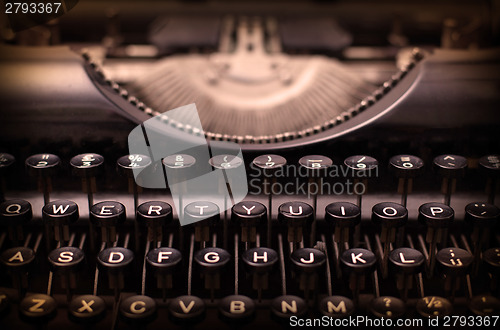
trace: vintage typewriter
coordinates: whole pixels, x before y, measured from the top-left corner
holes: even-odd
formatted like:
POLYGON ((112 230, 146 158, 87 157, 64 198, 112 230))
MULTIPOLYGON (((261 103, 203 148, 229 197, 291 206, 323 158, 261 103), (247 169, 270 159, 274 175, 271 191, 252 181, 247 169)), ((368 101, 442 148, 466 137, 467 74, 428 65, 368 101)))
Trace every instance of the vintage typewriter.
MULTIPOLYGON (((0 329, 163 329, 276 328, 292 326, 335 326, 412 328, 498 326, 500 311, 500 212, 498 203, 500 164, 500 2, 494 1, 98 1, 62 1, 61 14, 23 16, 21 22, 8 13, 2 16, 0 58, 0 225, 0 329), (248 193, 240 203, 225 197, 222 205, 203 200, 180 204, 169 188, 143 185, 136 173, 137 168, 155 174, 161 183, 170 170, 180 185, 192 179, 185 169, 194 164, 223 173, 228 181, 212 191, 215 196, 234 189, 233 181, 247 180, 248 193), (205 150, 223 150, 208 161, 185 150, 155 159, 151 154, 130 152, 129 134, 137 127, 149 135, 146 123, 156 117, 168 128, 160 145, 203 139, 205 150), (193 116, 169 117, 169 110, 195 103, 202 127, 197 129, 193 116), (183 226, 179 224, 179 211, 195 223, 183 226)), ((154 147, 145 137, 146 149, 154 147)))

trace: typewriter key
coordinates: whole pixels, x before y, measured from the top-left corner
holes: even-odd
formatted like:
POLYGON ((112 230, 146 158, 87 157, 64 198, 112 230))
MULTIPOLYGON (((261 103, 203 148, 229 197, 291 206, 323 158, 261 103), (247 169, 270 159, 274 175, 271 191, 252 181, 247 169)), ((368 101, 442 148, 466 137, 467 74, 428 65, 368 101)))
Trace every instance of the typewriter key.
POLYGON ((487 271, 490 275, 490 286, 493 291, 499 290, 500 288, 499 284, 500 278, 500 246, 495 248, 491 248, 483 252, 482 257, 483 263, 487 271))
POLYGON ((84 324, 89 325, 96 323, 103 319, 106 313, 106 304, 102 298, 94 295, 83 295, 74 297, 68 306, 68 315, 71 320, 76 323, 84 324))
POLYGON ((240 295, 233 295, 222 298, 219 303, 219 312, 221 319, 229 323, 234 325, 238 324, 242 324, 250 322, 255 315, 256 308, 253 299, 246 296, 240 295))
POLYGON ((467 251, 459 248, 445 248, 440 250, 436 256, 439 268, 442 274, 445 275, 445 280, 444 289, 446 293, 451 295, 452 300, 454 297, 455 291, 459 286, 463 277, 469 272, 474 259, 473 255, 467 251))
POLYGON ((19 199, 5 201, 0 204, 0 222, 2 226, 7 227, 9 238, 12 242, 16 245, 24 239, 24 233, 23 226, 29 222, 32 218, 32 208, 31 204, 27 201, 19 199))
POLYGON ((494 204, 495 196, 500 188, 500 179, 499 181, 500 173, 500 155, 488 155, 480 158, 479 163, 479 168, 487 177, 486 192, 488 196, 488 204, 494 204))
POLYGON ((50 252, 48 256, 49 265, 52 271, 60 277, 61 281, 61 288, 66 289, 68 302, 70 298, 71 291, 77 288, 77 279, 79 272, 83 269, 84 253, 79 248, 73 247, 61 247, 50 252))
POLYGON ((301 167, 305 169, 308 177, 308 185, 307 191, 308 197, 312 196, 313 201, 312 205, 314 212, 314 218, 311 224, 311 235, 310 240, 311 244, 314 244, 316 236, 316 215, 318 194, 322 193, 323 186, 323 182, 324 178, 328 177, 328 169, 333 165, 333 161, 329 158, 325 156, 319 155, 308 155, 300 158, 298 162, 301 167))
POLYGON ((252 243, 256 243, 256 227, 267 220, 267 211, 266 207, 262 203, 250 201, 246 201, 235 204, 232 208, 232 214, 231 218, 233 222, 238 223, 241 227, 241 241, 247 243, 251 242, 252 243))
POLYGON ((296 296, 290 295, 283 295, 285 296, 280 296, 272 300, 271 305, 271 314, 274 319, 278 322, 284 324, 290 324, 290 317, 295 316, 301 318, 305 317, 307 312, 307 305, 305 301, 301 298, 296 296))
POLYGON ((167 203, 160 201, 151 201, 141 204, 136 210, 136 216, 137 222, 144 224, 147 228, 147 238, 149 242, 153 242, 153 246, 156 246, 156 242, 162 242, 165 225, 171 222, 173 218, 172 214, 172 210, 171 206, 167 203))
POLYGON ((128 249, 120 247, 113 247, 102 250, 98 255, 97 259, 99 267, 107 273, 109 287, 115 291, 115 300, 118 301, 120 290, 124 289, 125 281, 125 275, 127 275, 128 277, 127 270, 131 265, 134 259, 134 253, 128 249))
POLYGON ((413 279, 414 275, 421 272, 423 268, 425 259, 423 255, 420 251, 410 248, 399 248, 392 251, 389 256, 390 261, 396 271, 397 287, 402 293, 402 300, 407 301, 408 291, 413 288, 413 279))
POLYGON ((369 306, 370 313, 374 316, 380 318, 387 318, 391 319, 402 318, 405 314, 406 307, 404 302, 400 299, 395 297, 386 296, 382 296, 372 300, 369 306))
POLYGON ((454 210, 446 204, 432 202, 424 204, 419 207, 419 211, 418 220, 427 226, 426 242, 429 244, 429 276, 433 276, 435 265, 435 256, 437 252, 438 243, 445 246, 447 245, 448 229, 454 219, 454 210))
POLYGON ((305 225, 309 224, 313 221, 314 217, 314 210, 309 204, 297 201, 293 202, 288 202, 280 205, 278 212, 278 218, 282 223, 286 223, 288 229, 288 233, 287 238, 289 243, 300 243, 303 239, 303 229, 305 225))
MULTIPOLYGON (((326 262, 326 255, 321 251, 314 248, 301 248, 294 250, 290 257, 295 269, 299 276, 299 288, 305 292, 304 295, 307 301, 309 292, 315 290, 318 282, 318 274, 320 274, 326 262)), ((319 278, 322 278, 321 274, 319 278)))
POLYGON ((411 155, 398 155, 392 157, 389 161, 390 168, 394 173, 399 180, 398 189, 398 193, 402 194, 401 204, 406 207, 407 199, 407 195, 411 193, 413 184, 413 179, 422 171, 424 164, 423 160, 418 157, 411 155))
POLYGON ((73 157, 70 161, 73 171, 72 171, 74 175, 81 177, 82 187, 82 191, 87 194, 89 217, 90 215, 89 228, 89 236, 91 249, 94 249, 96 245, 94 235, 94 225, 92 221, 91 210, 94 203, 94 194, 97 190, 96 180, 96 176, 102 172, 104 161, 103 156, 97 154, 89 153, 87 154, 81 154, 73 157))
POLYGON ((126 215, 125 206, 119 202, 111 201, 103 201, 105 202, 100 202, 92 206, 90 212, 90 221, 95 225, 101 227, 101 238, 102 242, 111 243, 115 242, 117 238, 116 229, 116 225, 123 223, 126 219, 126 215))
POLYGON ((482 295, 473 297, 469 303, 469 308, 471 312, 475 315, 484 316, 492 316, 500 314, 500 300, 490 295, 482 295))
POLYGON ((173 288, 173 275, 180 265, 182 260, 182 256, 181 252, 173 248, 163 247, 150 250, 146 256, 146 260, 148 267, 153 273, 157 281, 157 288, 162 290, 164 300, 166 296, 166 290, 173 288))
MULTIPOLYGON (((190 155, 184 154, 176 154, 165 157, 162 161, 164 171, 168 181, 169 181, 169 185, 177 184, 179 192, 178 201, 179 205, 178 209, 181 210, 178 212, 185 212, 183 196, 186 192, 187 187, 185 181, 191 178, 193 173, 199 175, 196 171, 196 167, 200 167, 206 164, 197 164, 196 158, 190 155)), ((203 172, 208 170, 204 167, 199 170, 203 172)))
POLYGON ((444 195, 444 204, 450 206, 451 195, 456 189, 456 185, 457 179, 462 177, 465 175, 465 171, 467 167, 467 159, 464 157, 456 155, 445 154, 435 157, 433 161, 434 167, 442 178, 442 186, 441 190, 444 195))
POLYGON ((362 195, 367 192, 368 179, 373 178, 378 176, 378 161, 374 158, 369 156, 363 155, 358 155, 349 157, 344 160, 344 165, 349 169, 349 173, 350 177, 354 179, 354 185, 357 186, 360 182, 364 188, 360 192, 359 189, 353 189, 357 196, 357 204, 361 210, 362 200, 362 195))
POLYGON ((195 296, 185 295, 187 296, 181 296, 171 300, 168 306, 170 316, 174 323, 182 325, 192 325, 201 321, 205 316, 205 304, 203 300, 195 296))
POLYGON ((212 299, 213 299, 215 289, 220 289, 221 274, 223 270, 231 260, 231 255, 225 250, 220 248, 214 247, 210 247, 197 251, 194 255, 194 260, 198 266, 201 272, 205 279, 205 288, 210 290, 212 299))
POLYGON ((156 318, 157 312, 157 306, 155 300, 150 297, 142 295, 135 295, 127 298, 121 302, 119 309, 121 318, 127 323, 130 323, 139 325, 143 325, 150 322, 156 318))
POLYGON ((43 194, 44 200, 44 204, 47 204, 50 200, 50 193, 52 190, 52 182, 51 177, 55 174, 57 169, 60 165, 60 159, 58 156, 51 154, 37 154, 27 158, 25 162, 27 168, 30 175, 38 178, 38 188, 43 194))
POLYGON ((330 296, 322 299, 319 304, 319 309, 322 315, 334 318, 346 318, 354 314, 356 309, 354 304, 352 300, 346 297, 342 296, 330 296))
POLYGON ((75 202, 67 200, 58 200, 46 204, 42 210, 42 217, 45 223, 45 225, 52 228, 55 240, 59 242, 63 245, 69 241, 69 225, 77 221, 79 217, 79 213, 78 206, 75 202))
POLYGON ((382 229, 381 231, 380 240, 383 244, 383 253, 382 266, 383 276, 387 278, 387 265, 390 248, 390 244, 396 242, 397 229, 405 225, 408 219, 408 211, 403 205, 390 202, 381 202, 372 207, 372 221, 376 224, 380 224, 382 229))
POLYGON ((28 274, 31 270, 33 266, 35 258, 35 252, 31 248, 25 247, 15 247, 6 250, 2 252, 0 256, 0 260, 5 266, 12 279, 13 285, 18 291, 20 296, 22 296, 22 292, 28 287, 28 274))
POLYGON ((334 234, 334 241, 340 244, 340 249, 342 252, 345 248, 345 243, 351 244, 354 229, 361 221, 361 210, 357 205, 347 202, 336 202, 327 205, 325 209, 325 220, 328 222, 333 224, 335 229, 334 234))
POLYGON ((478 202, 469 203, 465 208, 465 221, 472 226, 472 233, 471 238, 473 245, 473 251, 475 260, 474 263, 474 274, 477 273, 480 261, 480 254, 484 249, 489 247, 490 239, 492 235, 493 228, 500 223, 500 209, 494 205, 478 202))
POLYGON ((210 239, 210 226, 216 224, 220 219, 220 212, 219 207, 215 204, 211 202, 205 201, 197 201, 199 202, 194 202, 187 205, 184 210, 185 217, 188 223, 195 223, 195 240, 200 243, 203 248, 210 239))
POLYGON ((447 316, 451 315, 452 311, 453 311, 453 307, 450 301, 444 298, 436 296, 427 296, 418 300, 416 305, 416 309, 419 315, 425 318, 433 318, 447 316))
POLYGON ((376 258, 372 252, 368 250, 360 248, 355 248, 344 251, 340 258, 345 275, 349 276, 349 287, 353 292, 353 296, 356 301, 359 297, 359 292, 365 288, 366 280, 366 276, 370 275, 375 270, 376 258))
POLYGON ((57 304, 55 300, 50 296, 43 294, 34 294, 24 298, 20 303, 19 310, 21 318, 30 323, 36 323, 38 324, 47 322, 51 319, 55 317, 57 313, 57 304))
MULTIPOLYGON (((143 178, 147 175, 144 175, 146 168, 152 164, 151 160, 149 156, 138 154, 134 154, 130 155, 121 156, 117 161, 117 167, 119 172, 123 175, 127 177, 128 183, 128 191, 133 195, 134 205, 134 210, 138 211, 139 203, 139 194, 142 190, 141 184, 143 178)), ((140 244, 140 231, 137 222, 134 222, 134 228, 135 248, 138 252, 140 244)), ((156 241, 149 238, 149 228, 148 231, 148 241, 156 241)))
POLYGON ((268 278, 269 274, 273 269, 279 260, 277 252, 272 249, 264 247, 259 247, 246 250, 242 255, 242 259, 245 267, 248 272, 252 274, 253 278, 253 289, 258 290, 258 298, 260 302, 263 290, 268 289, 268 278))
POLYGON ((271 238, 273 215, 272 217, 273 210, 272 205, 273 187, 276 182, 276 172, 284 168, 287 163, 286 159, 282 156, 271 154, 262 155, 255 158, 252 163, 253 166, 256 167, 259 172, 262 182, 263 193, 268 196, 268 211, 267 234, 267 246, 271 246, 271 238))
POLYGON ((9 154, 5 153, 0 153, 0 202, 2 202, 5 200, 4 195, 6 187, 5 178, 5 176, 9 170, 15 162, 15 157, 9 154))

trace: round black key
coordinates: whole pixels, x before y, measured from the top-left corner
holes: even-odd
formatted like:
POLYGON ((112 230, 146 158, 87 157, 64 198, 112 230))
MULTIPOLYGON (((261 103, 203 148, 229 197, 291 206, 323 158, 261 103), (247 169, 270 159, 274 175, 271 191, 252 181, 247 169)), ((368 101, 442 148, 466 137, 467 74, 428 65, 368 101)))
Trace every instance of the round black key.
POLYGON ((346 318, 354 314, 356 309, 354 304, 352 300, 346 297, 342 296, 329 296, 322 299, 319 304, 319 309, 322 315, 334 318, 346 318))
POLYGON ((250 201, 246 201, 235 204, 232 208, 232 214, 231 219, 236 222, 239 222, 244 225, 257 225, 267 220, 267 208, 262 204, 258 202, 250 201))
POLYGON ((454 210, 450 207, 446 205, 441 203, 432 202, 430 203, 425 203, 419 207, 419 212, 418 221, 430 227, 437 228, 445 228, 449 226, 454 219, 454 210))
POLYGON ((114 273, 122 272, 126 268, 132 263, 134 258, 134 254, 131 250, 121 247, 113 247, 102 250, 98 255, 97 261, 100 266, 105 269, 109 272, 114 273))
POLYGON ((361 213, 360 209, 357 205, 347 202, 335 202, 327 205, 325 209, 325 220, 332 223, 336 226, 343 227, 354 227, 360 223, 361 219, 361 213))
POLYGON ((487 316, 500 315, 500 300, 490 295, 483 295, 479 296, 476 296, 472 298, 469 304, 469 308, 471 312, 475 315, 483 316, 487 316))
POLYGON ((31 248, 25 247, 13 247, 15 248, 10 248, 1 253, 0 259, 4 265, 8 266, 8 269, 19 273, 26 272, 32 266, 35 259, 35 252, 31 248))
POLYGON ((467 251, 463 249, 457 248, 444 248, 437 253, 436 258, 441 269, 444 274, 452 276, 458 276, 463 275, 468 272, 472 263, 474 259, 472 254, 467 251))
POLYGON ((146 261, 154 271, 161 274, 165 274, 172 273, 180 264, 182 260, 182 255, 180 251, 176 249, 172 248, 165 247, 161 247, 149 251, 146 257, 146 261))
POLYGON ((173 218, 172 213, 172 207, 167 203, 160 201, 150 201, 142 204, 138 206, 136 213, 137 221, 146 225, 147 226, 162 226, 166 224, 171 222, 173 218))
POLYGON ((378 161, 374 158, 369 156, 361 155, 357 155, 349 157, 344 160, 344 164, 349 168, 350 172, 353 177, 362 178, 366 178, 378 175, 377 174, 378 168, 378 161))
POLYGON ((340 258, 342 263, 347 271, 359 274, 367 274, 371 272, 375 269, 376 262, 376 258, 374 254, 370 251, 365 249, 359 248, 355 248, 344 251, 340 258))
POLYGON ((297 296, 289 295, 284 295, 276 298, 272 300, 271 304, 271 308, 272 316, 279 322, 285 322, 289 324, 289 319, 293 316, 300 318, 305 316, 307 312, 307 305, 305 301, 301 298, 297 296))
POLYGON ((93 295, 81 295, 73 298, 68 307, 68 315, 70 319, 74 322, 84 324, 89 324, 96 323, 104 318, 106 311, 106 305, 103 299, 97 296, 93 295))
POLYGON ((74 273, 78 271, 82 268, 85 256, 82 250, 78 249, 80 248, 66 246, 68 247, 64 247, 58 248, 50 252, 48 256, 49 264, 54 272, 68 273, 70 272, 74 273))
POLYGON ((210 247, 197 251, 194 255, 194 259, 197 264, 200 268, 202 272, 207 273, 212 273, 217 272, 221 270, 228 264, 231 259, 231 255, 225 250, 220 248, 214 247, 210 247))
POLYGON ((50 225, 68 225, 73 223, 79 219, 79 213, 78 206, 75 202, 67 200, 59 200, 50 202, 45 205, 42 210, 42 217, 45 222, 50 225))
POLYGON ((22 225, 26 223, 32 219, 32 208, 31 204, 27 201, 18 199, 4 201, 0 205, 0 220, 3 225, 10 225, 8 226, 17 225, 22 225))
POLYGON ((199 201, 188 204, 184 209, 185 215, 185 223, 192 223, 197 222, 202 220, 206 220, 210 223, 214 224, 220 220, 220 211, 218 206, 214 203, 206 201, 199 201))
POLYGON ((124 205, 118 202, 114 201, 104 201, 93 205, 91 208, 90 219, 93 223, 99 226, 114 226, 124 222, 126 218, 126 213, 124 205))
POLYGON ((203 300, 195 296, 186 295, 184 296, 180 296, 171 300, 168 307, 170 314, 170 316, 175 323, 180 324, 191 324, 196 323, 200 321, 204 318, 206 309, 205 304, 203 300))
POLYGON ((409 248, 397 248, 390 253, 389 258, 390 261, 398 271, 407 274, 414 274, 418 273, 422 271, 425 260, 425 258, 421 252, 415 249, 409 248))
POLYGON ((222 319, 229 323, 240 323, 238 324, 249 322, 254 317, 256 308, 253 299, 246 296, 240 295, 230 295, 232 296, 227 296, 221 299, 219 303, 219 312, 222 319))
POLYGON ((193 157, 189 155, 183 154, 178 154, 176 155, 172 155, 168 156, 163 159, 163 164, 169 168, 179 169, 180 168, 187 168, 192 166, 196 164, 196 159, 193 157))
POLYGON ((398 155, 390 158, 389 163, 390 169, 394 172, 397 177, 402 178, 412 178, 418 175, 421 171, 423 169, 424 163, 422 159, 416 156, 410 155, 398 155))
POLYGON ((298 162, 300 164, 299 165, 309 170, 313 170, 326 169, 332 166, 333 165, 333 161, 329 158, 325 156, 319 155, 310 155, 300 158, 298 162))
POLYGON ((247 270, 251 273, 263 274, 264 273, 270 272, 277 263, 279 259, 276 251, 272 249, 264 247, 259 247, 246 250, 242 255, 242 259, 247 270))
POLYGON ((212 157, 209 161, 210 165, 217 169, 222 169, 226 170, 236 168, 242 166, 244 163, 242 159, 240 157, 232 155, 219 155, 212 157))
POLYGON ((25 163, 31 176, 52 176, 60 165, 61 162, 59 157, 53 154, 37 154, 27 158, 25 163))
POLYGON ((4 172, 12 166, 15 162, 15 157, 10 154, 6 153, 0 153, 0 174, 4 172))
POLYGON ((25 297, 20 303, 19 308, 20 316, 25 320, 30 323, 47 321, 56 316, 57 312, 57 304, 55 300, 50 296, 43 294, 35 294, 25 297))
POLYGON ((499 222, 500 218, 500 209, 494 205, 485 203, 478 202, 474 202, 468 204, 465 209, 465 220, 471 224, 483 227, 489 227, 493 226, 499 222))
POLYGON ((92 153, 88 153, 84 154, 80 154, 75 156, 70 160, 70 164, 73 168, 73 172, 77 175, 82 176, 87 176, 87 177, 96 175, 102 168, 102 166, 104 163, 104 157, 98 154, 92 153))
POLYGON ((375 317, 382 318, 387 318, 394 319, 403 317, 406 309, 405 304, 401 299, 395 297, 387 296, 382 296, 372 300, 369 306, 370 311, 375 317))
POLYGON ((278 219, 283 222, 288 223, 293 223, 301 225, 312 221, 314 217, 314 213, 313 208, 308 204, 303 202, 296 201, 292 202, 288 202, 284 203, 279 206, 278 215, 278 219))
POLYGON ((119 170, 123 173, 130 177, 133 177, 133 170, 138 170, 143 169, 151 165, 152 162, 150 157, 140 154, 130 154, 132 155, 127 155, 120 157, 117 161, 117 165, 119 170))
POLYGON ((482 257, 482 259, 489 273, 493 274, 494 275, 500 276, 500 247, 495 247, 497 248, 491 248, 483 252, 482 257))
POLYGON ((479 166, 481 170, 482 170, 490 176, 500 176, 500 155, 488 155, 480 158, 479 162, 479 166))
POLYGON ((442 176, 450 178, 456 178, 464 176, 467 165, 467 159, 463 156, 444 154, 446 155, 441 155, 434 158, 433 163, 439 174, 442 176))
POLYGON ((402 205, 397 203, 387 202, 383 202, 377 204, 373 206, 372 211, 372 221, 377 224, 379 224, 383 227, 391 228, 400 227, 406 223, 408 219, 408 212, 406 208, 402 205))
POLYGON ((9 312, 10 308, 10 302, 8 297, 6 293, 2 291, 0 291, 0 317, 1 317, 9 312))
POLYGON ((265 154, 267 155, 263 155, 256 157, 253 161, 253 165, 261 169, 267 170, 271 170, 271 171, 282 167, 286 165, 287 163, 286 159, 283 157, 278 155, 270 154, 265 154))
POLYGON ((452 315, 453 307, 450 301, 444 298, 437 296, 427 296, 418 300, 416 305, 416 309, 419 315, 425 318, 431 318, 447 316, 452 315))
POLYGON ((326 261, 326 257, 324 253, 318 249, 312 248, 300 248, 295 250, 294 250, 290 257, 292 262, 297 269, 308 273, 313 272, 317 272, 322 267, 323 267, 326 261))
POLYGON ((142 295, 135 295, 127 298, 121 302, 119 310, 120 311, 120 315, 125 322, 130 322, 136 324, 143 324, 152 321, 156 316, 157 310, 157 306, 155 300, 150 297, 142 295))

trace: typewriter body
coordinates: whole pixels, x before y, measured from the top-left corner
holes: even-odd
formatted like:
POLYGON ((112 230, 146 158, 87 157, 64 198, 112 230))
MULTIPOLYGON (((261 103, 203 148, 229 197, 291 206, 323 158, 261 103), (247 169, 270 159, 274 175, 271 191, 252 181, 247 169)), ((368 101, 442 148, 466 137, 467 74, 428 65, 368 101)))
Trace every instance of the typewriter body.
MULTIPOLYGON (((0 212, 1 220, 0 327, 6 329, 49 329, 64 327, 107 329, 224 328, 250 329, 295 326, 404 326, 417 329, 441 325, 456 327, 500 324, 500 213, 499 207, 500 167, 500 3, 496 1, 379 1, 93 1, 65 2, 65 14, 45 23, 21 29, 4 16, 0 52, 0 212), (228 142, 242 149, 240 167, 245 168, 248 193, 243 201, 232 206, 231 199, 221 205, 181 204, 186 215, 207 210, 209 219, 180 227, 176 198, 168 188, 143 187, 134 175, 134 167, 147 166, 147 157, 130 152, 129 133, 152 118, 160 118, 169 128, 164 134, 166 144, 202 138, 212 150, 225 150, 228 142), (194 130, 192 116, 173 121, 167 111, 195 103, 203 129, 194 130)), ((193 156, 187 151, 161 158, 159 168, 168 167, 167 157, 187 163, 193 156)), ((223 170, 229 190, 231 165, 213 160, 210 168, 223 170)))

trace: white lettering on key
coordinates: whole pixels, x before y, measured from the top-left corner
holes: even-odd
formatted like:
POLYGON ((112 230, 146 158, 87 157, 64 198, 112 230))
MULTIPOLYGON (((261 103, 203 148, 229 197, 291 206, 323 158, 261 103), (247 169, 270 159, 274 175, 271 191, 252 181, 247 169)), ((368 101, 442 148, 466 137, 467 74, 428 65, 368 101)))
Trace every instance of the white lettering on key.
POLYGON ((366 263, 366 260, 362 259, 363 253, 360 253, 356 255, 353 253, 351 253, 352 261, 353 264, 356 264, 358 259, 360 261, 358 262, 364 263, 362 264, 366 263))

